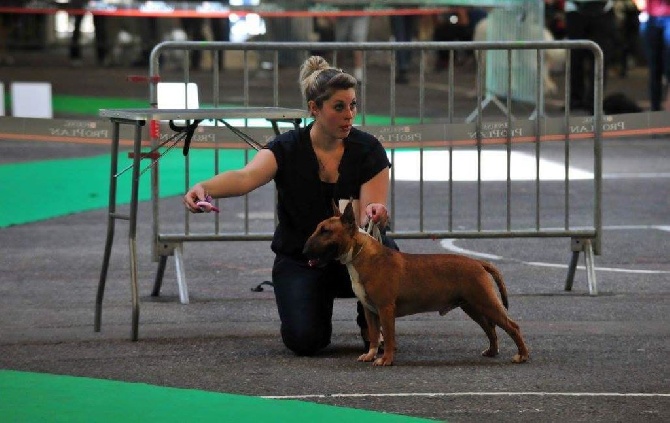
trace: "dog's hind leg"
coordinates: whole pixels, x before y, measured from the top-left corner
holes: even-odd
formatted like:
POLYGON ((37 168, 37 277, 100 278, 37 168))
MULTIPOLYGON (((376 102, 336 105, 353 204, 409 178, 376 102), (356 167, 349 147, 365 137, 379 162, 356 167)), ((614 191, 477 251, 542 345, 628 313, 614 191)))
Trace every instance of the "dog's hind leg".
POLYGON ((498 324, 514 341, 518 349, 518 353, 511 359, 515 363, 522 363, 528 361, 529 357, 529 352, 527 347, 522 337, 520 329, 518 324, 506 316, 504 320, 498 324))
POLYGON ((482 356, 489 357, 493 357, 497 356, 499 351, 497 335, 495 329, 495 324, 483 315, 479 313, 473 308, 467 304, 462 304, 461 309, 483 329, 489 341, 489 348, 482 352, 482 356))
POLYGON ((515 363, 521 363, 526 362, 529 358, 529 352, 525 343, 522 337, 519 325, 507 315, 506 311, 500 303, 496 301, 496 306, 488 308, 484 306, 482 311, 491 322, 500 327, 512 338, 518 349, 518 353, 511 359, 515 363))
POLYGON ((525 343, 522 337, 520 329, 518 324, 509 318, 507 312, 497 297, 491 290, 490 294, 485 296, 484 298, 480 298, 479 302, 472 304, 468 304, 473 307, 473 312, 481 314, 483 318, 500 327, 512 338, 518 349, 518 353, 511 359, 515 363, 521 363, 526 362, 529 358, 529 352, 525 343))

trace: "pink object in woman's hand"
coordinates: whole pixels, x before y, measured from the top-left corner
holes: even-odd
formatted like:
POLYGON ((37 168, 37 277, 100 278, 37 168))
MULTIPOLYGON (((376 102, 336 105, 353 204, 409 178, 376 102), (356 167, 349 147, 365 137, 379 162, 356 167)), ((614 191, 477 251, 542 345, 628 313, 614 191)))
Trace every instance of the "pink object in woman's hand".
POLYGON ((212 197, 208 195, 206 197, 204 201, 200 201, 196 202, 196 204, 200 209, 201 211, 206 212, 208 213, 213 211, 217 213, 220 212, 219 208, 215 206, 211 203, 212 199, 212 197))

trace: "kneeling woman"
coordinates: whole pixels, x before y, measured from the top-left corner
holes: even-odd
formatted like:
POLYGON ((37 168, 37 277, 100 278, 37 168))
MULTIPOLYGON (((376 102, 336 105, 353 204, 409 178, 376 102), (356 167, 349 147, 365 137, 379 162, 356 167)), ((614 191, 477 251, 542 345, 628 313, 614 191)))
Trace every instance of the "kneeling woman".
MULTIPOLYGON (((278 195, 277 209, 278 221, 271 246, 275 255, 272 276, 278 310, 281 321, 281 335, 286 346, 298 355, 313 355, 330 343, 332 331, 332 317, 334 298, 354 298, 346 266, 333 262, 322 268, 310 267, 302 252, 305 242, 320 221, 332 216, 332 201, 343 204, 353 197, 358 211, 359 225, 371 220, 386 228, 388 220, 387 201, 390 163, 382 145, 374 136, 352 127, 357 111, 356 94, 357 80, 351 75, 330 66, 322 57, 312 56, 303 63, 300 70, 300 85, 310 113, 314 121, 304 128, 287 131, 268 143, 243 169, 224 172, 194 185, 184 196, 184 203, 191 212, 202 212, 196 203, 208 197, 221 198, 244 195, 274 179, 278 195)), ((366 323, 359 303, 357 321, 363 337, 367 341, 366 323)), ((385 244, 397 248, 391 239, 383 237, 385 244)))

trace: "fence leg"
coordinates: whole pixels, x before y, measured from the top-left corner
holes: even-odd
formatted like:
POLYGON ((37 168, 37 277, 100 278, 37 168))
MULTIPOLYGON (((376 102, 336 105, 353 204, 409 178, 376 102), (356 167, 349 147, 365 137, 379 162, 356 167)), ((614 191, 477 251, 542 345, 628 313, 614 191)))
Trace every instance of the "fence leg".
MULTIPOLYGON (((482 101, 481 106, 482 111, 492 102, 501 111, 507 116, 511 114, 507 107, 495 96, 489 95, 482 101)), ((465 122, 468 123, 472 122, 476 118, 478 114, 478 109, 476 109, 466 118, 465 122)), ((514 117, 512 114, 512 120, 514 117)))
POLYGON ((565 291, 571 291, 573 285, 575 273, 578 262, 580 251, 573 251, 568 270, 565 286, 565 291))
POLYGON ((594 296, 598 294, 597 288, 597 284, 595 272, 593 247, 590 239, 584 240, 584 246, 585 260, 587 275, 587 280, 589 291, 589 295, 594 296))
POLYGON ((597 295, 597 285, 595 272, 593 247, 590 239, 585 239, 573 238, 571 241, 571 245, 572 255, 569 266, 565 286, 565 291, 571 291, 573 285, 575 273, 578 262, 580 252, 584 251, 585 259, 585 264, 587 275, 587 282, 590 295, 595 296, 597 295))
POLYGON ((180 300, 181 304, 189 304, 189 299, 188 290, 184 268, 183 263, 183 247, 181 243, 175 248, 174 252, 176 268, 177 281, 179 292, 180 300))
POLYGON ((159 262, 157 271, 154 283, 154 286, 151 295, 155 297, 159 296, 162 285, 165 269, 166 269, 167 257, 166 255, 161 255, 159 258, 159 262))

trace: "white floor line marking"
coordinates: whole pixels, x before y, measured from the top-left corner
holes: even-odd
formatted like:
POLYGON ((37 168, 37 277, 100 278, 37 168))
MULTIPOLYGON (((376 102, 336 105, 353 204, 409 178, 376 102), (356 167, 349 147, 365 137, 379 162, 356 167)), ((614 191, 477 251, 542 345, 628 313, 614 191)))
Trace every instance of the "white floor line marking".
POLYGON ((354 393, 317 394, 295 395, 261 396, 261 398, 270 399, 313 399, 336 398, 353 398, 376 397, 456 397, 473 396, 477 397, 490 396, 512 396, 516 397, 521 396, 558 397, 622 397, 645 398, 670 398, 670 393, 636 393, 598 392, 594 393, 584 392, 433 392, 431 393, 354 393))
MULTIPOLYGON (((486 260, 503 261, 512 261, 530 266, 568 269, 568 264, 541 262, 526 261, 508 258, 502 256, 475 251, 462 248, 455 245, 455 239, 443 239, 439 242, 443 248, 451 252, 481 258, 486 260)), ((658 270, 632 269, 603 267, 595 267, 595 271, 608 272, 613 272, 635 274, 670 274, 670 271, 658 270)), ((632 226, 611 226, 602 228, 609 230, 629 230, 633 229, 640 230, 656 229, 666 231, 670 230, 668 226, 646 226, 648 225, 632 226)), ((585 266, 578 264, 577 269, 582 270, 586 270, 585 266)))
MULTIPOLYGON (((670 274, 670 271, 661 271, 638 269, 609 268, 605 267, 594 267, 594 270, 598 271, 609 272, 627 273, 636 274, 670 274)), ((560 268, 567 269, 569 265, 551 263, 539 262, 521 262, 526 265, 539 267, 560 268)), ((585 266, 578 265, 576 268, 580 270, 586 270, 585 266)))

